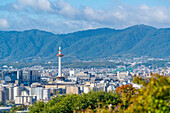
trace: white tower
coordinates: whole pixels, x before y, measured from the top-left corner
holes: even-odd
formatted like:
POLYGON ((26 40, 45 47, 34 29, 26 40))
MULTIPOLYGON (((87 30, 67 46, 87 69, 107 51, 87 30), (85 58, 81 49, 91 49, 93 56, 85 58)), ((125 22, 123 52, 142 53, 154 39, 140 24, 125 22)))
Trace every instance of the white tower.
POLYGON ((65 56, 62 54, 61 53, 61 46, 59 46, 59 54, 57 54, 57 57, 59 57, 59 61, 58 65, 59 63, 58 68, 58 76, 62 76, 61 67, 61 57, 65 56))

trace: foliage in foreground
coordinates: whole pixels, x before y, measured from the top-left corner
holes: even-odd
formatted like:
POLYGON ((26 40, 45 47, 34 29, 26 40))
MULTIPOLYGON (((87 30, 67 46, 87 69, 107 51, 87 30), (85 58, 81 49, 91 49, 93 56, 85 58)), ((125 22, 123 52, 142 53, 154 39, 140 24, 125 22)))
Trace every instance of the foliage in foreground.
POLYGON ((34 104, 34 105, 30 107, 30 113, 71 113, 75 112, 82 113, 80 112, 91 113, 95 112, 102 113, 118 112, 121 113, 139 113, 143 112, 150 113, 154 112, 158 113, 162 112, 165 113, 169 113, 170 111, 170 77, 168 76, 153 75, 150 79, 146 79, 144 80, 141 78, 134 78, 134 83, 142 84, 142 88, 137 90, 132 87, 132 85, 126 85, 119 87, 116 89, 116 93, 112 92, 105 92, 101 91, 97 92, 92 91, 86 94, 78 95, 74 94, 70 95, 59 95, 51 100, 46 104, 43 102, 38 102, 34 104), (107 108, 111 103, 112 105, 111 109, 107 108))
POLYGON ((9 110, 11 111, 3 111, 3 113, 15 113, 17 111, 27 110, 27 107, 29 106, 23 105, 18 105, 20 106, 13 105, 11 109, 9 110))
POLYGON ((97 108, 101 108, 105 106, 107 107, 110 104, 117 106, 116 105, 121 102, 120 95, 116 93, 110 92, 106 92, 100 91, 98 92, 92 91, 86 94, 84 93, 80 95, 73 94, 69 95, 59 95, 48 102, 47 104, 41 101, 40 101, 36 103, 32 106, 30 106, 30 113, 40 113, 38 112, 45 113, 72 113, 76 111, 85 111, 86 108, 88 108, 95 112, 97 108))
POLYGON ((131 101, 131 97, 132 98, 136 96, 136 89, 131 85, 133 84, 127 84, 129 85, 124 85, 116 88, 116 92, 120 94, 121 94, 121 98, 122 102, 120 105, 122 109, 126 109, 131 103, 130 99, 131 101))
MULTIPOLYGON (((144 86, 142 88, 138 90, 138 93, 136 97, 131 99, 132 104, 127 108, 126 112, 132 113, 139 112, 144 112, 153 113, 151 112, 160 113, 169 113, 170 111, 170 76, 166 77, 167 76, 154 75, 154 76, 150 78, 149 82, 146 82, 149 80, 143 80, 143 82, 138 81, 144 86)), ((142 79, 137 79, 139 80, 141 80, 142 79)), ((137 80, 135 81, 138 82, 137 80)))
MULTIPOLYGON (((145 79, 145 80, 141 78, 134 78, 134 83, 137 83, 142 85, 143 87, 137 90, 132 89, 130 85, 127 85, 117 88, 117 93, 118 91, 121 95, 122 103, 120 103, 117 105, 117 109, 112 110, 111 112, 115 112, 124 113, 169 113, 170 111, 170 76, 162 76, 155 74, 157 75, 153 75, 150 79, 145 79)), ((101 113, 103 112, 108 113, 110 112, 108 109, 98 109, 101 113)))

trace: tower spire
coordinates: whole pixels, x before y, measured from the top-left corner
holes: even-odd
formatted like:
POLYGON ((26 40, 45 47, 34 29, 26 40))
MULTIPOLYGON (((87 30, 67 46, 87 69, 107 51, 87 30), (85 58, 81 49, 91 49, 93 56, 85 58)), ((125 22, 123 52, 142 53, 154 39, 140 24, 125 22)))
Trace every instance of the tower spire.
POLYGON ((58 52, 57 57, 59 57, 58 70, 58 76, 62 76, 61 65, 61 57, 65 56, 62 54, 61 53, 61 46, 59 46, 59 54, 58 52))

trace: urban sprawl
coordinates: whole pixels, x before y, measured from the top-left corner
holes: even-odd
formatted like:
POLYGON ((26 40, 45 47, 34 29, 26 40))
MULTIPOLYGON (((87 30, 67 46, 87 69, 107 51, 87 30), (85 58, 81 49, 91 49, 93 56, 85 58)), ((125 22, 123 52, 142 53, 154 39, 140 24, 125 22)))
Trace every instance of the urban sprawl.
MULTIPOLYGON (((87 93, 92 90, 98 91, 101 90, 106 92, 113 91, 117 88, 116 87, 128 84, 132 84, 136 88, 140 88, 141 86, 132 82, 134 76, 139 76, 143 78, 147 78, 151 77, 151 73, 157 73, 161 75, 168 76, 170 75, 170 67, 160 67, 154 68, 150 66, 146 66, 142 65, 133 67, 134 64, 141 63, 141 60, 137 61, 137 60, 129 62, 130 66, 128 67, 120 65, 115 68, 92 68, 88 69, 74 68, 65 68, 61 69, 61 58, 64 54, 61 54, 61 48, 59 48, 59 54, 57 55, 59 58, 59 67, 52 66, 48 68, 41 66, 36 66, 19 69, 14 68, 11 66, 4 66, 0 71, 0 78, 1 82, 0 87, 0 102, 4 104, 7 107, 4 109, 10 109, 12 105, 31 105, 37 101, 41 101, 48 102, 52 97, 57 95, 72 94, 78 94, 87 93)), ((126 63, 128 62, 123 62, 126 63)))

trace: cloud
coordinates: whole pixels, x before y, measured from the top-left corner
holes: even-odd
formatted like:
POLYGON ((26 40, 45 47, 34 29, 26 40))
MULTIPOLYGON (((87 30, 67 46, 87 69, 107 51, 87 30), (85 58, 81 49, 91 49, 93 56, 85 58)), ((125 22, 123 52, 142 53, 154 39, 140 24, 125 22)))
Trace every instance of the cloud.
POLYGON ((150 7, 145 4, 139 5, 140 6, 122 4, 118 4, 113 6, 113 7, 106 9, 95 9, 91 7, 86 6, 79 8, 74 7, 70 4, 67 2, 61 0, 54 4, 52 4, 56 7, 52 9, 55 10, 56 14, 63 16, 63 18, 67 18, 67 19, 80 21, 95 22, 100 24, 104 26, 107 25, 108 27, 113 26, 111 27, 123 28, 131 25, 140 24, 145 24, 152 25, 157 27, 161 27, 164 25, 170 26, 170 7, 159 7, 161 6, 154 7, 150 7))
POLYGON ((96 9, 92 7, 87 6, 75 7, 68 2, 64 0, 59 0, 51 2, 50 0, 17 0, 17 2, 15 3, 8 4, 5 6, 0 6, 1 11, 7 11, 11 14, 7 16, 2 15, 4 16, 2 17, 6 20, 6 24, 1 25, 2 21, 0 25, 1 27, 4 26, 8 27, 10 29, 15 29, 19 30, 36 28, 51 31, 57 33, 66 33, 85 29, 103 27, 117 28, 118 29, 127 27, 132 25, 139 24, 145 24, 157 27, 170 27, 170 5, 169 7, 165 7, 161 6, 150 7, 145 4, 138 5, 130 5, 118 3, 118 2, 111 6, 106 9, 96 9))
POLYGON ((9 27, 8 22, 6 19, 0 19, 0 28, 5 28, 9 27))
POLYGON ((55 10, 55 13, 63 16, 71 19, 74 19, 82 13, 79 11, 80 10, 74 7, 70 4, 69 3, 64 1, 65 0, 59 0, 59 1, 55 3, 51 3, 51 8, 52 6, 53 10, 55 10))
POLYGON ((23 10, 29 8, 33 8, 35 10, 49 11, 53 11, 50 5, 52 4, 47 0, 18 0, 17 3, 14 3, 13 6, 16 10, 23 10))

